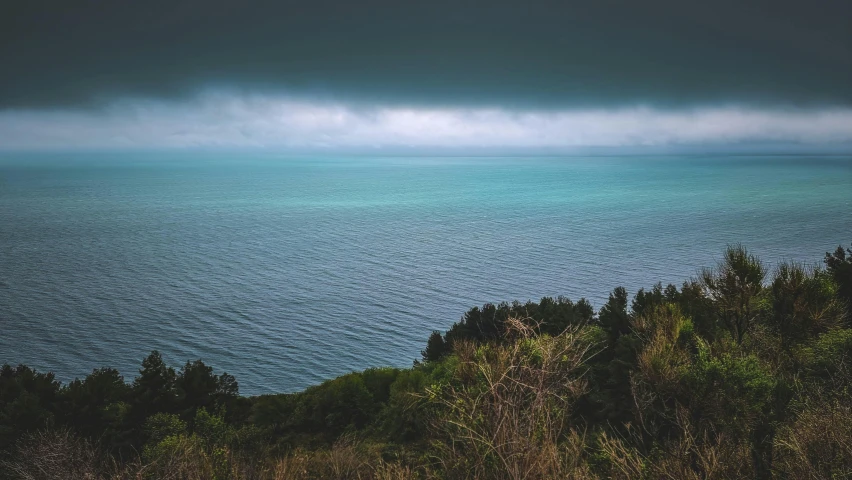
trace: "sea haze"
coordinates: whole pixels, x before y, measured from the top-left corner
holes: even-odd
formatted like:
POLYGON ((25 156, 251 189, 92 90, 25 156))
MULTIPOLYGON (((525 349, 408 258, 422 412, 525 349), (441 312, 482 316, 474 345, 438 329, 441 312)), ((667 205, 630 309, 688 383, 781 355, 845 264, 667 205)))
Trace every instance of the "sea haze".
POLYGON ((446 329, 469 308, 487 302, 536 299, 545 296, 587 297, 599 308, 613 287, 623 285, 632 293, 657 281, 678 283, 716 261, 727 243, 741 242, 769 263, 790 259, 817 264, 825 252, 852 241, 852 156, 528 157, 498 158, 281 157, 264 154, 96 154, 4 154, 0 159, 0 363, 23 363, 56 373, 63 382, 107 365, 132 378, 145 354, 157 348, 172 365, 198 358, 237 377, 243 393, 291 392, 347 372, 375 366, 407 366, 417 357, 432 329, 446 329))

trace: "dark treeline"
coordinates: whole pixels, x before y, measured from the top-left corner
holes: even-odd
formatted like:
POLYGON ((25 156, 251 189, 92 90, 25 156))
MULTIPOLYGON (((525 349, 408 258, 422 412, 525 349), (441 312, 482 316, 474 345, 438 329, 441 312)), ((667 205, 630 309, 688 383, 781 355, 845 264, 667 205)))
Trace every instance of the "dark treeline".
POLYGON ((143 360, 137 376, 129 383, 115 369, 100 369, 63 386, 51 374, 5 364, 0 371, 0 478, 185 478, 189 479, 310 478, 852 478, 852 247, 826 254, 823 269, 785 262, 771 271, 742 246, 729 247, 717 266, 678 286, 658 284, 631 295, 617 287, 597 313, 585 299, 574 302, 561 297, 472 308, 445 333, 434 332, 411 369, 378 368, 347 374, 294 394, 240 397, 236 378, 195 360, 175 370, 155 351, 143 360))

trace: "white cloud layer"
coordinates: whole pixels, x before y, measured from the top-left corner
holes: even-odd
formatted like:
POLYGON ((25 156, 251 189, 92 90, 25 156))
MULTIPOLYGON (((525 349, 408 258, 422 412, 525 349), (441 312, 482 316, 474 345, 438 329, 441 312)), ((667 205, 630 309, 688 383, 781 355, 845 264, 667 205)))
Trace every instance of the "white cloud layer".
POLYGON ((251 147, 307 149, 454 147, 468 148, 493 147, 542 148, 713 145, 772 143, 815 145, 852 144, 852 109, 844 108, 814 110, 764 109, 732 106, 686 110, 662 110, 644 107, 609 109, 515 111, 496 108, 440 108, 381 106, 369 107, 275 96, 230 94, 221 92, 203 94, 191 100, 176 102, 141 100, 121 100, 98 110, 41 111, 31 110, 0 110, 0 149, 251 147))

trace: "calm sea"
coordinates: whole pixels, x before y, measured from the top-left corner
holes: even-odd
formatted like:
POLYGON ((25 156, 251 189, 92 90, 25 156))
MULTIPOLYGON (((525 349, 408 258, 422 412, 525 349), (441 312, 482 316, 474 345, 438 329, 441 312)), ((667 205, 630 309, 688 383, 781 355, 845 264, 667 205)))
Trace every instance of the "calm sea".
POLYGON ((244 394, 293 391, 346 372, 373 366, 407 366, 418 356, 430 331, 449 327, 467 308, 487 302, 555 296, 588 297, 598 308, 614 286, 623 285, 631 292, 659 281, 678 283, 715 262, 727 243, 741 242, 771 264, 785 258, 818 264, 827 250, 852 242, 852 157, 808 157, 366 158, 277 157, 272 155, 111 154, 11 155, 0 156, 0 363, 26 363, 68 380, 108 365, 132 378, 143 356, 157 348, 174 365, 199 358, 236 376, 244 394))

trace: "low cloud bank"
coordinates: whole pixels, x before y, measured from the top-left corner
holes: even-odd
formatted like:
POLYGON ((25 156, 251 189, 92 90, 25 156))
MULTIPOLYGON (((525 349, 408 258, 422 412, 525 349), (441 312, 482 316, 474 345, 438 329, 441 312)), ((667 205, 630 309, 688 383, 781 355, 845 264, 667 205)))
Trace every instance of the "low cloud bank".
POLYGON ((247 147, 292 149, 433 148, 491 148, 495 147, 540 148, 729 145, 767 143, 803 145, 852 145, 852 108, 805 110, 727 106, 677 110, 665 110, 643 107, 569 110, 511 110, 496 108, 435 108, 350 105, 321 100, 308 100, 288 97, 210 92, 180 103, 137 99, 116 101, 97 110, 0 110, 0 149, 37 149, 247 147))

